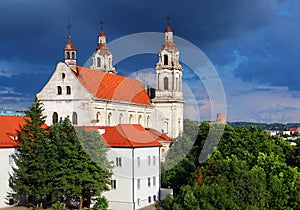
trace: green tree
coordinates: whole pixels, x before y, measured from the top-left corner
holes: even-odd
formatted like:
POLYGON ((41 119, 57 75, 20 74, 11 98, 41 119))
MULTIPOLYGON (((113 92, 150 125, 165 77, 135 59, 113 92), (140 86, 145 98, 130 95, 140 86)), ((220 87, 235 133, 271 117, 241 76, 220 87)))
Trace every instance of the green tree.
POLYGON ((89 199, 93 196, 100 196, 100 193, 109 189, 108 186, 110 184, 111 168, 109 161, 107 160, 106 153, 107 149, 102 141, 101 137, 96 131, 87 131, 83 129, 75 130, 68 118, 67 118, 52 126, 51 125, 50 133, 50 137, 56 145, 56 155, 60 162, 57 161, 55 184, 53 190, 54 198, 57 199, 62 198, 61 202, 65 203, 71 200, 79 199, 79 208, 81 210, 84 199, 89 199), (86 151, 82 145, 90 149, 86 151))
MULTIPOLYGON (((172 181, 178 178, 186 180, 187 182, 181 181, 180 191, 175 194, 174 198, 168 197, 156 205, 158 209, 300 209, 299 190, 299 179, 300 177, 299 168, 295 167, 295 161, 291 161, 298 156, 294 151, 297 147, 292 148, 281 138, 268 136, 263 130, 252 126, 248 128, 239 127, 235 129, 226 124, 222 138, 216 149, 209 159, 205 163, 199 164, 195 163, 194 171, 187 171, 179 164, 182 171, 167 171, 165 177, 172 177, 172 181), (180 173, 190 176, 183 178, 180 173)), ((202 123, 199 127, 198 137, 191 152, 185 157, 194 161, 201 151, 201 146, 208 133, 211 128, 208 123, 202 123)))
POLYGON ((14 177, 15 177, 13 189, 15 193, 11 196, 18 200, 24 200, 26 205, 33 204, 39 207, 41 207, 43 199, 47 196, 50 190, 49 186, 49 182, 51 182, 51 177, 48 170, 48 163, 47 161, 52 151, 48 134, 44 126, 45 118, 42 114, 43 109, 40 101, 35 98, 35 99, 31 107, 26 112, 26 123, 19 133, 20 140, 19 141, 19 146, 17 149, 16 167, 14 170, 14 177))

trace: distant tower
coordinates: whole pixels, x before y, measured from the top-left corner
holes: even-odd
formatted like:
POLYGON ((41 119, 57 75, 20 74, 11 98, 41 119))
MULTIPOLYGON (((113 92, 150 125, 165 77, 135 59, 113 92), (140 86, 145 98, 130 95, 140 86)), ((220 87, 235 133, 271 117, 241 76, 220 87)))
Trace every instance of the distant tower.
POLYGON ((71 41, 71 37, 70 33, 71 25, 72 24, 68 23, 67 27, 69 31, 68 37, 68 41, 64 49, 64 62, 68 65, 75 71, 76 69, 76 49, 72 43, 71 41))
POLYGON ((116 74, 115 68, 113 67, 112 62, 112 55, 108 48, 106 44, 106 36, 104 32, 102 31, 103 29, 103 21, 101 21, 101 31, 98 36, 98 45, 96 49, 96 52, 92 54, 92 59, 93 65, 92 63, 91 69, 99 70, 104 72, 116 74))
POLYGON ((154 102, 160 113, 157 114, 156 119, 157 125, 162 125, 163 129, 160 130, 162 131, 172 138, 176 138, 182 133, 183 129, 183 107, 182 80, 182 67, 179 61, 179 51, 176 47, 173 41, 173 34, 172 30, 168 24, 164 34, 164 43, 162 44, 162 48, 158 53, 159 60, 156 65, 156 86, 155 97, 152 101, 154 102))

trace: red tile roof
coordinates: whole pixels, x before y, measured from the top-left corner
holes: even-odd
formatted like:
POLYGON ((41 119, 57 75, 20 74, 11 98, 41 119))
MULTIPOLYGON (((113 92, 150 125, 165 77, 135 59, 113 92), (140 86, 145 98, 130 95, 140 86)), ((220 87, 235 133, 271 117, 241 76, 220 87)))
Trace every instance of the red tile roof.
POLYGON ((165 31, 166 32, 172 32, 172 30, 168 25, 165 31))
POLYGON ((78 79, 89 92, 93 94, 95 98, 111 100, 130 102, 140 104, 150 104, 150 99, 148 95, 143 88, 138 80, 126 77, 113 74, 106 73, 101 71, 91 69, 77 66, 77 74, 75 74, 78 79))
POLYGON ((88 126, 84 129, 91 130, 95 130, 102 129, 106 131, 102 136, 107 146, 112 147, 125 147, 129 148, 144 147, 160 147, 161 145, 158 141, 171 141, 171 139, 165 135, 153 129, 146 129, 138 124, 120 124, 116 126, 88 126))
POLYGON ((105 34, 102 30, 99 34, 100 37, 104 37, 105 35, 105 34))
MULTIPOLYGON (((0 116, 0 148, 13 148, 18 146, 18 142, 16 140, 12 139, 18 135, 18 131, 20 131, 21 127, 25 125, 26 123, 25 119, 29 117, 19 116, 0 116)), ((49 127, 45 124, 44 124, 40 127, 45 128, 49 127)))
POLYGON ((68 42, 65 47, 64 50, 71 51, 72 50, 76 50, 76 49, 70 40, 68 40, 68 42))
POLYGON ((18 146, 18 144, 16 140, 13 140, 13 136, 17 136, 17 131, 26 123, 25 121, 25 117, 17 116, 0 116, 0 148, 13 148, 18 146))

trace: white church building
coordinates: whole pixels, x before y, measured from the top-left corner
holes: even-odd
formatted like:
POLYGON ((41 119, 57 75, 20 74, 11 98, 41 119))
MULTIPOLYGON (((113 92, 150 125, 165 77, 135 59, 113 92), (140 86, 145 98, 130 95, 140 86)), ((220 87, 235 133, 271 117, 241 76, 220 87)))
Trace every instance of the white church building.
POLYGON ((163 160, 172 140, 180 135, 183 130, 183 106, 184 102, 182 91, 182 67, 179 62, 179 52, 173 41, 173 32, 168 26, 162 38, 162 47, 158 52, 158 61, 154 69, 156 77, 155 95, 151 94, 148 87, 139 80, 118 75, 113 63, 113 54, 109 51, 106 41, 106 36, 102 30, 99 35, 96 50, 92 55, 92 64, 89 68, 77 66, 77 51, 71 41, 71 36, 68 37, 68 41, 64 49, 64 62, 59 62, 51 78, 41 91, 37 94, 37 98, 44 104, 44 113, 46 117, 46 124, 49 125, 58 122, 60 118, 70 117, 74 126, 82 126, 99 131, 109 148, 108 153, 109 160, 113 161, 114 165, 110 191, 103 193, 109 202, 109 209, 134 210, 153 204, 159 199, 160 179, 160 161, 163 160))
POLYGON ((113 57, 106 44, 106 37, 103 31, 99 33, 98 40, 98 44, 96 50, 92 55, 93 65, 89 68, 78 66, 76 62, 77 58, 77 52, 69 37, 64 50, 64 62, 58 63, 53 75, 43 89, 37 94, 37 98, 44 104, 46 120, 47 125, 57 122, 61 118, 70 117, 74 125, 87 126, 114 126, 118 124, 139 124, 146 128, 152 128, 165 134, 172 138, 176 138, 183 130, 183 103, 184 105, 182 90, 182 67, 179 62, 179 52, 173 41, 173 33, 170 27, 166 28, 162 48, 158 53, 158 61, 155 68, 156 74, 156 79, 155 96, 150 96, 148 92, 149 88, 145 88, 142 82, 136 79, 120 76, 112 65, 113 57))

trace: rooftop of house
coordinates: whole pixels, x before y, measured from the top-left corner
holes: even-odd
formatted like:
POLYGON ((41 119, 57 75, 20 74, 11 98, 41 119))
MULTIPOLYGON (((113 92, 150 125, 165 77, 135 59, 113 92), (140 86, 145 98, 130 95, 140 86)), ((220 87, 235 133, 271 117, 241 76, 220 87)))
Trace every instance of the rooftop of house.
POLYGON ((147 129, 139 124, 120 124, 116 126, 87 126, 83 128, 90 130, 95 130, 99 132, 103 138, 103 139, 107 146, 112 147, 137 148, 136 147, 161 147, 160 141, 173 141, 169 137, 153 129, 147 129))

